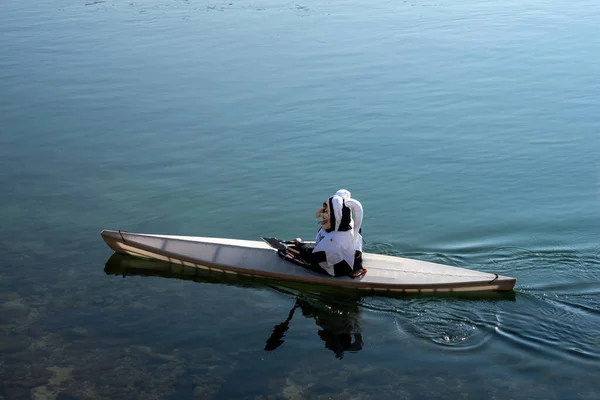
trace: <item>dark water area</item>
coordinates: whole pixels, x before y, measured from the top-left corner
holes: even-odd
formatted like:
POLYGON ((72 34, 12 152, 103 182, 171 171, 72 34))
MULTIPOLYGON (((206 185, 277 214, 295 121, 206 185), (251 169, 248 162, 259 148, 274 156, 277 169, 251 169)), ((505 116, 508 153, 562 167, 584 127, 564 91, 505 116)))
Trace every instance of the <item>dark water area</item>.
POLYGON ((179 1, 165 0, 138 2, 41 0, 34 4, 7 0, 0 7, 0 399, 419 399, 423 398, 592 399, 600 398, 600 80, 599 5, 592 1, 416 2, 179 1), (440 296, 378 296, 227 277, 114 255, 99 236, 102 229, 257 240, 261 236, 312 238, 315 232, 314 212, 326 197, 344 187, 365 207, 365 251, 415 258, 517 277, 513 293, 440 296))

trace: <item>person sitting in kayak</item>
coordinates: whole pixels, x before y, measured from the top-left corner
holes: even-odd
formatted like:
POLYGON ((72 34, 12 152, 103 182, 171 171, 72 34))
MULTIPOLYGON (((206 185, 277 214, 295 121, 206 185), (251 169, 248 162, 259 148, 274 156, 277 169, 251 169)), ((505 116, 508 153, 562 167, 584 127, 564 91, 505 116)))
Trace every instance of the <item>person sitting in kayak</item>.
POLYGON ((288 247, 289 251, 298 256, 309 264, 308 269, 334 276, 356 276, 362 269, 362 247, 363 243, 361 226, 363 217, 363 209, 361 203, 355 199, 352 199, 349 191, 342 189, 337 191, 335 195, 331 196, 316 213, 317 218, 322 218, 319 222, 321 226, 318 232, 314 243, 304 242, 299 238, 288 247))

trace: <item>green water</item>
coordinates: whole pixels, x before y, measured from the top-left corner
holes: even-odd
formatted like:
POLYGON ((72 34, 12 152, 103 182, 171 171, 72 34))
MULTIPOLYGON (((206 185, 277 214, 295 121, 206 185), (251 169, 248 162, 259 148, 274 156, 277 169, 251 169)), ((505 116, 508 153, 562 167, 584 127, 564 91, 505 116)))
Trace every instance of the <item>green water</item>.
POLYGON ((600 42, 600 6, 594 1, 353 1, 196 1, 154 0, 143 2, 41 0, 33 3, 5 0, 0 12, 0 398, 115 399, 245 398, 250 399, 420 399, 424 398, 593 399, 599 398, 600 348, 600 42), (114 259, 98 233, 105 228, 139 232, 258 239, 259 235, 312 238, 316 229, 314 213, 325 198, 342 187, 348 189, 365 207, 365 250, 428 260, 517 277, 516 290, 508 296, 424 297, 395 298, 315 292, 314 288, 204 276, 184 279, 176 275, 121 277, 132 260, 114 259), (274 332, 286 331, 282 342, 268 341, 274 332))

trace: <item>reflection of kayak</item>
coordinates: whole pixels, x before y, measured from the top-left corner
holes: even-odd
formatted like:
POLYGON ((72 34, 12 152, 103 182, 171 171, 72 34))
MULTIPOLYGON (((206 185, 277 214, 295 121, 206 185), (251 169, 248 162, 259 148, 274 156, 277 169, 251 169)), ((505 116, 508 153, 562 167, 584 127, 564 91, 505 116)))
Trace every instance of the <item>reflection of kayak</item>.
POLYGON ((514 278, 418 260, 368 253, 363 253, 363 265, 369 272, 356 280, 349 277, 332 277, 320 274, 289 262, 278 256, 277 251, 262 241, 254 241, 219 238, 161 235, 139 234, 120 231, 103 230, 101 234, 106 243, 116 252, 143 258, 155 259, 206 270, 223 272, 228 274, 264 278, 282 281, 351 288, 369 291, 396 292, 453 292, 476 291, 499 291, 512 290, 516 282, 514 278))
MULTIPOLYGON (((348 296, 347 291, 329 294, 293 290, 275 285, 270 285, 270 287, 295 298, 295 302, 285 321, 275 325, 265 344, 264 351, 274 351, 284 344, 294 314, 307 318, 314 319, 317 326, 317 335, 325 343, 325 348, 331 350, 338 358, 342 358, 345 352, 359 352, 363 346, 362 332, 360 326, 360 308, 359 303, 363 297, 355 296, 348 296), (296 313, 297 308, 300 314, 296 313)), ((225 283, 247 288, 252 280, 237 275, 224 277, 219 273, 214 273, 194 267, 172 264, 160 261, 133 257, 117 253, 113 253, 106 263, 104 271, 107 275, 153 277, 187 280, 202 283, 225 283)))

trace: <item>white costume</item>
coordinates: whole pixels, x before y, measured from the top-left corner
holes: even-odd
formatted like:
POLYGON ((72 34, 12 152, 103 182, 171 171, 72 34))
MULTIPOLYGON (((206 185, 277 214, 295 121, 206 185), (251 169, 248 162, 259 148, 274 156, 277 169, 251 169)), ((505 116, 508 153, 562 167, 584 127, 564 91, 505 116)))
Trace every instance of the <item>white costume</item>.
POLYGON ((316 245, 312 253, 321 252, 325 252, 326 256, 326 261, 318 264, 329 274, 334 276, 334 265, 342 261, 346 261, 350 268, 354 268, 355 252, 358 251, 362 252, 362 237, 360 233, 363 215, 363 209, 360 202, 351 198, 350 192, 344 189, 336 191, 336 194, 328 199, 331 227, 329 232, 322 228, 318 232, 316 238, 316 245), (354 212, 354 218, 351 216, 354 212))

